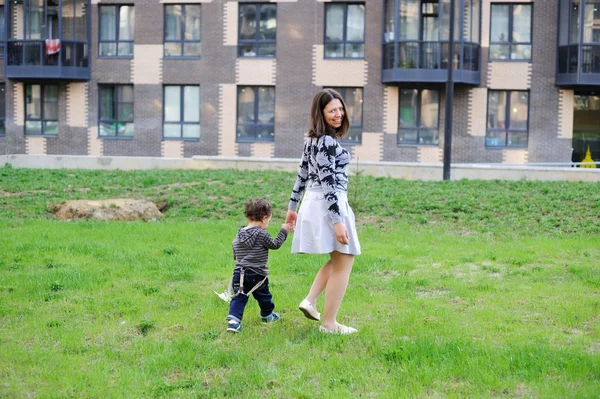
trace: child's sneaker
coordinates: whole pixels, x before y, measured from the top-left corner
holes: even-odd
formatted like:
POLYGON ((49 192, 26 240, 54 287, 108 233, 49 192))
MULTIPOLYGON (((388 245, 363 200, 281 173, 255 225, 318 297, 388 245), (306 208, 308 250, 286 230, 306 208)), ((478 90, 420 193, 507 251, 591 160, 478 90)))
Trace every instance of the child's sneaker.
POLYGON ((240 322, 233 320, 229 320, 228 322, 228 326, 226 331, 229 332, 237 333, 241 330, 242 326, 240 322))
POLYGON ((277 313, 274 312, 269 315, 265 317, 261 317, 262 322, 265 323, 271 323, 280 320, 280 315, 277 313))

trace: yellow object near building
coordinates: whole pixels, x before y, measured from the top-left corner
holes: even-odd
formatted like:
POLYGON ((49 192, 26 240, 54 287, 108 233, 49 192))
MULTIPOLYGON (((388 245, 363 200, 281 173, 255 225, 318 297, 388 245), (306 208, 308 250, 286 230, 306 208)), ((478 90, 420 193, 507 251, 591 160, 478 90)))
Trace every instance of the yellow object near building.
POLYGON ((582 168, 596 168, 596 166, 594 163, 594 161, 591 156, 590 148, 588 145, 588 148, 586 152, 586 154, 583 160, 582 159, 582 164, 579 166, 582 168))

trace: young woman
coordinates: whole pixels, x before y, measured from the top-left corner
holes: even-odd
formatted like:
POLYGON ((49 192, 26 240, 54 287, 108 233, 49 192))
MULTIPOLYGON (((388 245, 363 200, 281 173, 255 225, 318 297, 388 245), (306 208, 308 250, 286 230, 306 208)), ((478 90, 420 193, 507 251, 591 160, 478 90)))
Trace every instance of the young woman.
POLYGON ((347 287, 355 255, 360 255, 360 247, 355 225, 355 218, 347 200, 348 167, 350 163, 350 153, 341 147, 337 140, 347 134, 349 126, 345 104, 339 93, 331 89, 324 89, 315 96, 312 103, 310 124, 308 138, 305 142, 298 174, 289 203, 286 222, 292 224, 295 232, 292 244, 292 253, 302 253, 329 254, 330 258, 318 271, 307 296, 299 305, 299 309, 310 319, 322 320, 315 306, 317 298, 325 290, 325 305, 320 331, 327 333, 348 334, 358 331, 354 328, 337 323, 337 314, 347 287), (302 196, 306 190, 300 210, 296 212, 302 196))

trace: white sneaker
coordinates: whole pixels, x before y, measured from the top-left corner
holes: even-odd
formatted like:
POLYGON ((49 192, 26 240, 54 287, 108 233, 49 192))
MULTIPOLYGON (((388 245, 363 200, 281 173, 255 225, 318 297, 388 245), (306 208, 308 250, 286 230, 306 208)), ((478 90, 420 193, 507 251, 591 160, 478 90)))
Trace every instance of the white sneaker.
POLYGON ((320 319, 320 314, 312 304, 306 299, 304 299, 299 305, 299 309, 303 312, 306 317, 312 320, 319 321, 320 319))
POLYGON ((319 331, 323 333, 332 334, 337 334, 344 335, 356 333, 358 330, 352 327, 346 326, 339 324, 338 324, 336 328, 334 330, 330 330, 322 326, 319 327, 319 331))

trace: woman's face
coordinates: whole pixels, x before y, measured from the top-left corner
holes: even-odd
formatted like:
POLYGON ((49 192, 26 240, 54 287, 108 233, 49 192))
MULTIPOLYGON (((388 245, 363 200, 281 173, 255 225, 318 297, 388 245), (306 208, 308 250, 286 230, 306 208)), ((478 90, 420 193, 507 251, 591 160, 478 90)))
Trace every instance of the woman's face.
POLYGON ((326 105, 323 111, 323 115, 326 123, 330 126, 336 129, 341 127, 344 116, 345 117, 344 113, 344 109, 340 100, 338 99, 333 99, 326 105))

